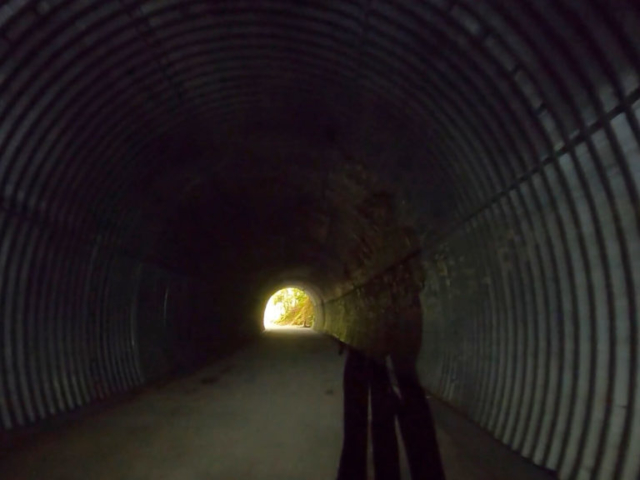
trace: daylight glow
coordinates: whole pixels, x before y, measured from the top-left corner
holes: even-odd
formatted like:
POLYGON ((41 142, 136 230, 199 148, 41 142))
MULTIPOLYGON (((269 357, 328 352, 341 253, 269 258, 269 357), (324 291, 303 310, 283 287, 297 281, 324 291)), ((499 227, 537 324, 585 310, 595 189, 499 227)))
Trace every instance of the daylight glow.
POLYGON ((312 326, 315 317, 314 308, 310 298, 303 290, 293 287, 289 287, 278 291, 272 295, 267 304, 264 314, 264 329, 308 327, 312 326))
POLYGON ((269 328, 273 326, 273 322, 282 316, 284 312, 284 306, 280 304, 275 304, 275 298, 271 297, 269 301, 265 310, 264 316, 264 320, 265 328, 269 328))

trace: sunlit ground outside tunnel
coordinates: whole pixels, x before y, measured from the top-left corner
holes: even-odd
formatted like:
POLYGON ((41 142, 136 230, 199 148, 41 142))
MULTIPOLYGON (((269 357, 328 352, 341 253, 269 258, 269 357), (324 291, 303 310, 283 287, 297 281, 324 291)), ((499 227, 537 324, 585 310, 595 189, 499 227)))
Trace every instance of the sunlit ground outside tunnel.
POLYGON ((291 327, 311 327, 315 319, 315 309, 312 300, 303 290, 293 287, 289 287, 278 291, 270 297, 264 312, 264 326, 266 330, 291 327))

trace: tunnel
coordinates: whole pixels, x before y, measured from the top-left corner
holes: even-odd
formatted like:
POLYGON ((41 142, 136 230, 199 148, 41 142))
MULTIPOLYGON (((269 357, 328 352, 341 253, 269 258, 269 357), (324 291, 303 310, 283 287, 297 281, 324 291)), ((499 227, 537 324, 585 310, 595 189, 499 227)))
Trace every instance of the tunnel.
POLYGON ((4 0, 0 9, 0 432, 8 439, 202 365, 217 353, 249 342, 261 334, 263 309, 270 295, 283 286, 299 286, 311 294, 316 310, 315 330, 368 353, 391 349, 416 355, 420 380, 427 391, 519 455, 563 479, 634 480, 640 475, 640 408, 638 306, 640 274, 640 4, 631 0, 367 0, 321 1, 269 0, 4 0))

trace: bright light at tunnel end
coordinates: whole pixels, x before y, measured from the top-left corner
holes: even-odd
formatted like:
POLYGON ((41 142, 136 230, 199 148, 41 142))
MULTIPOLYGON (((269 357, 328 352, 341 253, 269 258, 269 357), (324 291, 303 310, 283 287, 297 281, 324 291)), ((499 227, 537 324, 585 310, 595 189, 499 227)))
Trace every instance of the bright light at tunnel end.
POLYGON ((285 328, 294 328, 311 327, 315 318, 315 309, 311 300, 306 291, 300 288, 294 287, 287 287, 279 290, 272 295, 267 303, 264 313, 263 322, 265 330, 269 330, 285 328))
POLYGON ((273 303, 273 296, 267 305, 264 315, 264 325, 265 329, 270 329, 276 326, 275 321, 283 315, 284 311, 284 307, 281 305, 273 303))

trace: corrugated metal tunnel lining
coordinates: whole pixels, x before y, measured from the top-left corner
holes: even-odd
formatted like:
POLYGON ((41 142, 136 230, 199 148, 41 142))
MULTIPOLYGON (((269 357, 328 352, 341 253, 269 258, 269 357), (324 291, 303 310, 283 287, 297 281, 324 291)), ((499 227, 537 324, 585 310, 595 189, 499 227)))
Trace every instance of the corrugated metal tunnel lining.
POLYGON ((559 473, 560 478, 635 479, 640 472, 640 428, 638 391, 639 151, 639 7, 632 1, 576 0, 473 0, 298 2, 14 0, 0 6, 0 240, 2 315, 0 335, 0 423, 7 432, 96 401, 203 360, 224 339, 255 331, 254 310, 271 288, 284 281, 312 283, 326 303, 323 329, 361 347, 375 343, 385 321, 385 305, 404 299, 401 279, 423 269, 420 371, 428 388, 526 457, 559 473))

